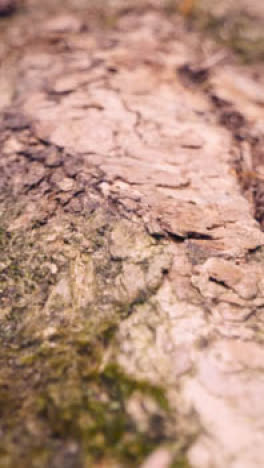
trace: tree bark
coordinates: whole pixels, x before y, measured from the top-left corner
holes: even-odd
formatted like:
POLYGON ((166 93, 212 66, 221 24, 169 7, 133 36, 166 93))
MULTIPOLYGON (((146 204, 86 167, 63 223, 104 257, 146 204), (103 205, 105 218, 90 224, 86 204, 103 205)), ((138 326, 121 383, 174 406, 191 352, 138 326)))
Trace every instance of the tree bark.
POLYGON ((4 467, 141 467, 254 468, 264 465, 263 434, 263 274, 262 191, 263 179, 262 136, 263 103, 262 64, 243 65, 231 52, 199 32, 191 32, 184 19, 175 13, 169 18, 160 2, 123 5, 113 1, 105 5, 77 2, 48 2, 43 5, 27 0, 21 13, 10 18, 1 32, 0 119, 1 168, 0 175, 0 341, 0 465, 4 467))

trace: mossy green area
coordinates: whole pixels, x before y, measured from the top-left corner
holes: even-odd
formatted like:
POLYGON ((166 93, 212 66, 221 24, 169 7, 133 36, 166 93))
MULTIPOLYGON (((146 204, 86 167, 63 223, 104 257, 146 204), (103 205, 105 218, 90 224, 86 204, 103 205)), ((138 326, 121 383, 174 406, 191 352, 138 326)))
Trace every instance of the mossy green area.
POLYGON ((264 58, 264 41, 263 18, 257 15, 255 10, 250 7, 250 2, 245 9, 245 3, 241 7, 238 1, 238 4, 224 0, 220 2, 216 0, 166 0, 164 6, 165 13, 171 15, 174 13, 185 13, 187 23, 189 27, 201 30, 209 35, 225 46, 229 47, 236 52, 243 62, 250 63, 257 61, 262 61, 264 58))
POLYGON ((243 62, 250 63, 257 61, 262 61, 264 58, 264 35, 262 22, 245 12, 235 12, 218 17, 214 15, 213 10, 199 10, 199 7, 193 11, 193 20, 194 24, 198 24, 199 28, 205 31, 214 37, 224 45, 230 48, 239 55, 243 62))
MULTIPOLYGON (((0 280, 1 298, 0 321, 0 467, 40 468, 44 467, 139 466, 146 456, 163 443, 174 443, 177 438, 168 428, 171 423, 170 409, 163 389, 126 375, 113 360, 114 336, 120 322, 133 312, 133 305, 145 301, 159 288, 170 261, 165 245, 153 239, 134 223, 121 220, 99 209, 97 213, 87 218, 62 215, 43 226, 34 225, 10 232, 5 224, 0 234, 1 250, 0 280), (141 409, 144 421, 140 423, 129 409, 135 398, 141 409), (134 271, 137 275, 137 281, 129 276, 134 271)), ((177 467, 186 466, 179 455, 177 467)))
POLYGON ((178 457, 178 455, 172 463, 170 467, 171 468, 191 468, 189 463, 186 457, 182 456, 183 457, 178 457))
MULTIPOLYGON (((4 424, 3 429, 5 436, 1 441, 1 466, 48 466, 91 466, 103 460, 116 460, 123 466, 137 466, 158 444, 167 439, 164 420, 167 409, 166 400, 161 390, 146 383, 137 381, 127 377, 114 363, 101 370, 95 368, 99 363, 99 356, 93 351, 78 345, 70 345, 53 349, 48 346, 31 355, 28 359, 22 358, 14 362, 9 354, 9 362, 15 375, 9 375, 9 385, 1 391, 0 398, 1 418, 4 424), (139 431, 133 418, 127 412, 126 404, 136 391, 149 396, 157 403, 157 412, 149 416, 149 428, 145 431, 139 431), (10 389, 11 383, 16 388, 10 389)), ((103 340, 102 335, 98 340, 103 340)))

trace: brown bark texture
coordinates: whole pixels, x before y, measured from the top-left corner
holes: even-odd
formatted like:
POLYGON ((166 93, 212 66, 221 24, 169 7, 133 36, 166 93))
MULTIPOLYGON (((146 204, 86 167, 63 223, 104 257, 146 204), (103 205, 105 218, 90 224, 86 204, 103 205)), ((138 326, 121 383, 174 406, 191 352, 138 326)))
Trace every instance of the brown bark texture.
MULTIPOLYGON (((264 14, 262 2, 224 2, 109 1, 49 1, 23 0, 0 19, 0 343, 0 466, 26 468, 140 467, 145 468, 259 468, 264 466, 264 316, 264 255, 263 212, 264 162, 263 145, 264 97, 263 50, 260 35, 264 14), (238 16, 244 27, 237 26, 238 16)), ((0 13, 10 6, 11 2, 0 2, 0 13)))

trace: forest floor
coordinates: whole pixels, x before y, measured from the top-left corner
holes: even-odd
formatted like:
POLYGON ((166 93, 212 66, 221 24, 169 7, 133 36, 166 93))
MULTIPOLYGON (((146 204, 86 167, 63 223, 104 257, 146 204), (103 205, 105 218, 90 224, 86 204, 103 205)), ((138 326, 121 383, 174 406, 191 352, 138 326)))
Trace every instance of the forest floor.
POLYGON ((108 468, 123 467, 160 468, 255 468, 264 466, 264 231, 264 32, 264 7, 262 1, 205 1, 99 1, 85 0, 51 1, 24 0, 12 14, 0 17, 0 436, 0 468, 108 468))

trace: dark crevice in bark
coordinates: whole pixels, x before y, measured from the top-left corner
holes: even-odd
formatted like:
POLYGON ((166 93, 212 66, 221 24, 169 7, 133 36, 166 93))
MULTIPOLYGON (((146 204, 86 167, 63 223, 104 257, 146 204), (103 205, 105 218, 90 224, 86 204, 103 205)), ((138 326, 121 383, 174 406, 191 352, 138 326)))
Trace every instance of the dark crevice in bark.
POLYGON ((242 114, 234 107, 232 103, 220 98, 216 94, 211 94, 210 97, 215 110, 218 115, 219 123, 230 131, 234 140, 235 155, 233 159, 233 166, 242 191, 253 206, 253 211, 254 217, 259 223, 262 230, 264 230, 264 170, 264 153, 263 146, 264 142, 262 136, 253 134, 250 124, 242 114), (247 145, 247 155, 244 154, 244 146, 247 145))

